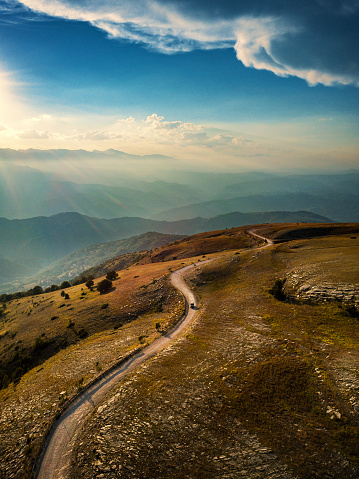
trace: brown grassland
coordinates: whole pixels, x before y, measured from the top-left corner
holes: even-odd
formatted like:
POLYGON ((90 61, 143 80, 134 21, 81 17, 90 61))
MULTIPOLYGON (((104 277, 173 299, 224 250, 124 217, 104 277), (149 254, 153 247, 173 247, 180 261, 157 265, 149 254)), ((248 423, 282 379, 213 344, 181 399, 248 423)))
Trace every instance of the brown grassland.
MULTIPOLYGON (((169 286, 168 273, 211 254, 218 259, 206 265, 199 264, 188 279, 201 301, 196 321, 186 335, 123 381, 93 414, 85 426, 73 457, 73 477, 202 478, 359 478, 359 361, 359 319, 351 316, 339 303, 280 302, 268 293, 275 280, 288 277, 295 272, 314 282, 359 283, 359 238, 353 238, 359 225, 352 225, 350 231, 342 229, 324 238, 298 239, 259 250, 249 249, 254 243, 242 227, 242 239, 229 248, 232 230, 212 233, 211 250, 204 250, 188 240, 157 252, 166 261, 134 265, 120 272, 112 291, 102 295, 81 285, 67 289, 70 299, 64 300, 59 291, 10 302, 1 320, 0 341, 1 367, 10 371, 20 354, 34 354, 34 366, 17 381, 0 392, 1 415, 0 424, 0 478, 27 477, 46 428, 63 403, 102 371, 142 344, 149 342, 181 317, 184 306, 182 297, 169 286), (186 248, 196 258, 184 259, 186 248)), ((257 233, 279 235, 280 226, 263 225, 255 227, 257 233)), ((298 238, 301 226, 281 226, 293 230, 292 237, 298 238)))
POLYGON ((322 279, 331 274, 345 282, 348 264, 352 266, 351 280, 358 280, 358 265, 359 241, 347 236, 298 241, 293 249, 283 244, 259 251, 247 251, 226 256, 200 269, 192 279, 201 300, 200 313, 191 331, 169 351, 164 352, 119 386, 86 424, 73 459, 74 477, 94 477, 103 473, 107 477, 251 478, 286 477, 313 478, 318 477, 353 478, 359 475, 359 436, 358 417, 351 400, 359 401, 359 379, 357 370, 359 355, 359 336, 358 319, 349 317, 338 304, 299 304, 278 301, 267 293, 274 280, 314 262, 322 267, 322 279), (339 254, 349 260, 338 263, 334 273, 331 263, 339 254))
MULTIPOLYGON (((0 478, 28 477, 32 462, 38 451, 42 436, 51 421, 66 400, 75 394, 95 377, 132 351, 157 337, 180 318, 184 310, 182 296, 169 285, 170 267, 176 269, 190 262, 179 261, 171 263, 160 263, 134 266, 120 272, 119 278, 113 282, 113 290, 101 296, 96 290, 90 291, 84 284, 66 289, 71 299, 65 300, 58 291, 42 295, 14 300, 7 304, 6 315, 1 318, 1 366, 8 372, 16 369, 18 354, 32 357, 32 368, 17 381, 0 391, 1 416, 0 421, 0 447, 1 453, 0 478), (41 340, 43 347, 35 347, 41 340)), ((95 286, 103 277, 95 280, 95 286)))

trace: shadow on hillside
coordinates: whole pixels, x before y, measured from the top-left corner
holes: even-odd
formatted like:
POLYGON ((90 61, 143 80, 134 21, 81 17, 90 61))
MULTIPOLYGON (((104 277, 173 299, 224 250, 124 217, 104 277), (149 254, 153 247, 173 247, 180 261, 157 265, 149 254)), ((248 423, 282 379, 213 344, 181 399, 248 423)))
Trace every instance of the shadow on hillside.
POLYGON ((104 296, 110 293, 115 291, 116 289, 116 287, 113 287, 107 291, 100 293, 101 296, 104 296))

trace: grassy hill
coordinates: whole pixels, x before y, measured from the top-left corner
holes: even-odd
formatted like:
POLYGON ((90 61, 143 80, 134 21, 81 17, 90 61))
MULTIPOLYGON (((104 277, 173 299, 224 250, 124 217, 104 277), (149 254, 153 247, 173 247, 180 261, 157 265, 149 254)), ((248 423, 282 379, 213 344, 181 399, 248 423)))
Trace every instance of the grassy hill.
POLYGON ((135 253, 117 256, 106 261, 92 268, 85 270, 81 274, 86 276, 91 275, 96 277, 106 274, 107 271, 114 270, 122 270, 134 264, 144 264, 161 262, 201 256, 222 251, 252 247, 258 243, 257 239, 253 238, 246 230, 246 228, 240 227, 227 230, 212 231, 207 233, 202 233, 172 242, 156 248, 150 251, 143 251, 135 253))
POLYGON ((196 266, 188 280, 200 299, 199 312, 194 324, 185 336, 125 380, 93 414, 78 439, 73 459, 72 477, 118 476, 131 477, 134 471, 140 477, 236 477, 241 478, 272 477, 305 479, 312 477, 357 478, 359 469, 358 442, 359 381, 356 372, 359 356, 358 317, 340 301, 326 302, 319 298, 308 303, 298 300, 278 301, 269 291, 278 279, 286 280, 292 288, 300 288, 303 282, 320 286, 327 284, 344 289, 358 284, 359 225, 276 225, 253 226, 260 235, 265 232, 282 241, 264 249, 255 248, 263 241, 250 237, 245 228, 212 232, 183 239, 148 253, 143 264, 134 264, 121 272, 113 290, 104 296, 81 285, 67 289, 70 299, 64 300, 59 291, 7 303, 1 317, 0 344, 2 370, 15 372, 22 357, 30 356, 32 362, 27 373, 0 392, 2 412, 0 423, 2 459, 0 477, 26 477, 47 425, 65 400, 124 355, 157 336, 183 313, 183 300, 168 284, 169 271, 208 257, 216 258, 210 263, 196 266), (283 240, 290 231, 296 239, 283 240))

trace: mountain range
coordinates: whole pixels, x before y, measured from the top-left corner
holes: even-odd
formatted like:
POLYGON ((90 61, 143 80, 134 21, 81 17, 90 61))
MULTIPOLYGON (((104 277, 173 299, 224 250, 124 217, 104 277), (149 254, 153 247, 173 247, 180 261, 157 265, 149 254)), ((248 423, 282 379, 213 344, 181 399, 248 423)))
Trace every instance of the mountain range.
MULTIPOLYGON (((0 150, 0 215, 9 219, 24 219, 41 215, 48 216, 71 211, 89 216, 109 219, 123 217, 139 217, 170 221, 201 217, 211 217, 236 211, 249 213, 282 210, 291 211, 305 210, 343 222, 359 221, 359 172, 355 170, 325 174, 278 174, 264 172, 224 173, 177 171, 168 172, 168 165, 174 162, 166 158, 165 166, 155 181, 152 177, 137 177, 125 171, 121 175, 121 164, 116 174, 112 170, 96 169, 83 160, 90 158, 101 166, 101 153, 103 162, 110 158, 115 158, 119 161, 125 153, 112 151, 104 152, 70 152, 66 150, 51 150, 47 151, 27 150, 20 155, 21 159, 36 158, 47 166, 54 163, 57 154, 59 158, 58 163, 64 159, 69 162, 72 153, 74 157, 72 168, 62 166, 62 170, 57 166, 56 172, 39 170, 28 166, 14 164, 10 159, 16 156, 13 150, 0 150)), ((132 162, 144 161, 144 157, 135 157, 132 162)))
MULTIPOLYGON (((49 281, 73 274, 92 266, 126 250, 127 246, 113 243, 150 232, 172 235, 190 235, 202 232, 258 223, 289 222, 359 222, 359 171, 353 170, 321 174, 317 173, 296 174, 257 171, 237 172, 193 171, 184 168, 184 164, 174 158, 157 155, 133 155, 115 150, 100 151, 70 150, 22 150, 0 149, 0 284, 40 278, 40 271, 49 281), (76 259, 74 264, 67 256, 74 254, 76 259), (80 251, 89 248, 87 252, 80 251)), ((146 247, 144 241, 138 240, 143 245, 129 248, 128 253, 146 247)))
MULTIPOLYGON (((0 280, 4 285, 1 290, 6 290, 15 288, 6 284, 19 277, 34 276, 42 269, 76 251, 85 248, 82 252, 76 254, 78 267, 71 266, 75 276, 82 267, 82 262, 86 262, 90 252, 101 263, 104 259, 105 251, 117 253, 114 249, 119 248, 120 244, 101 246, 98 257, 92 253, 97 249, 99 243, 106 243, 121 240, 153 231, 167 235, 190 235, 202 232, 253 224, 270 223, 305 222, 316 223, 331 222, 331 219, 305 211, 290 212, 284 211, 260 213, 242 213, 236 212, 209 218, 196 218, 171 222, 154 220, 136 217, 127 217, 112 219, 103 219, 86 216, 76 213, 62 213, 48 217, 37 217, 20 220, 9 220, 5 218, 0 218, 0 248, 1 254, 0 265, 7 265, 7 275, 1 270, 0 280), (95 245, 88 250, 89 245, 95 245)), ((58 264, 54 266, 56 274, 47 272, 50 281, 54 281, 58 278, 62 277, 71 263, 71 258, 65 258, 62 263, 64 270, 61 271, 58 264)), ((148 249, 152 244, 144 244, 141 239, 132 242, 136 246, 126 247, 128 252, 143 249, 148 249)), ((17 281, 15 289, 20 286, 17 281)))

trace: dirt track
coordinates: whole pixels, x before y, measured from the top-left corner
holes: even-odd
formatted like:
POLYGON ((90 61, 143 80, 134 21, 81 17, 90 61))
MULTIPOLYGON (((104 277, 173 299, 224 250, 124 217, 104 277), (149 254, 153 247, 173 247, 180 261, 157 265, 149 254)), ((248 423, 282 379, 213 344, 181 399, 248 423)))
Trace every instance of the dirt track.
POLYGON ((172 330, 156 340, 132 357, 128 359, 117 368, 111 371, 104 377, 84 391, 69 407, 56 423, 54 428, 49 437, 36 473, 35 477, 42 479, 64 479, 69 477, 71 454, 78 434, 85 420, 91 412, 120 381, 146 361, 168 346, 179 337, 192 321, 196 313, 197 305, 196 297, 183 280, 183 275, 196 265, 189 265, 171 274, 171 282, 174 287, 181 291, 187 301, 186 313, 181 320, 172 330), (190 303, 194 303, 194 309, 187 308, 190 303))

